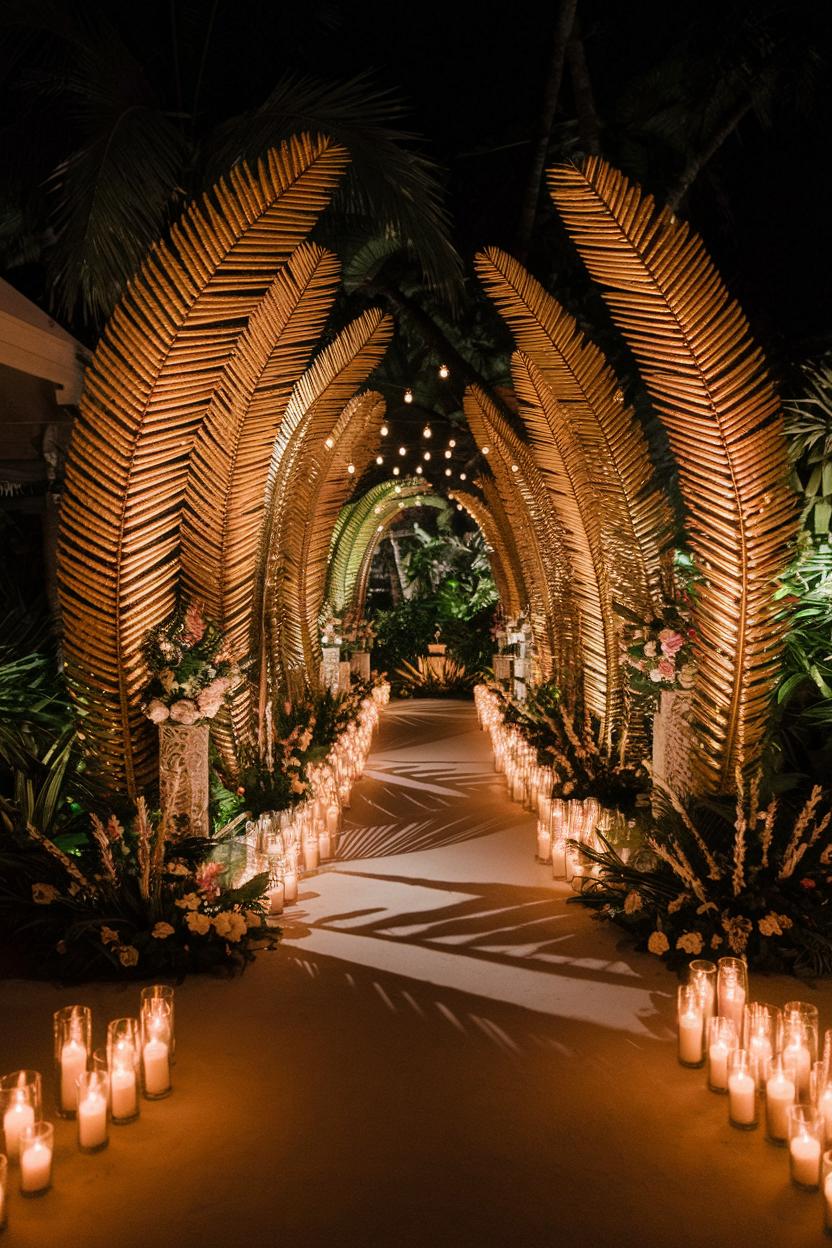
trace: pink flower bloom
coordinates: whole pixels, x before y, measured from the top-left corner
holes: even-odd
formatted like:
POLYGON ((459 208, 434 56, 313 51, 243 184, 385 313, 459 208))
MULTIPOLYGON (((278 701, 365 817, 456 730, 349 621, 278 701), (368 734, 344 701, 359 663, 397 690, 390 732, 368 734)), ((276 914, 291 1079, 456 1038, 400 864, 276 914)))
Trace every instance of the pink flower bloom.
POLYGON ((190 699, 180 699, 172 704, 170 708, 170 719, 174 722, 184 725, 192 725, 198 721, 200 717, 199 710, 195 702, 190 699))
POLYGON ((154 723, 160 723, 165 721, 169 718, 170 714, 169 708, 159 699, 152 699, 145 709, 146 716, 154 723))
POLYGON ((658 635, 661 648, 663 654, 669 657, 673 657, 681 649, 684 644, 684 639, 680 633, 670 629, 663 629, 658 635))
POLYGON ((221 890, 217 882, 219 876, 223 874, 225 870, 224 864, 214 862, 205 864, 195 876, 198 889, 209 901, 219 896, 221 890))
POLYGON ((670 681, 674 679, 676 672, 674 661, 670 658, 663 658, 659 661, 658 670, 662 679, 670 681))

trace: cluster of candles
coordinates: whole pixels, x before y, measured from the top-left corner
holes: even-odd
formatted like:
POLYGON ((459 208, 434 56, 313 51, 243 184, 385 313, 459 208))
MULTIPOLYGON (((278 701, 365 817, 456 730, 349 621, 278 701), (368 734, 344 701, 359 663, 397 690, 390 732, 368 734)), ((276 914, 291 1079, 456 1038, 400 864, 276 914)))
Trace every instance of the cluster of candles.
MULTIPOLYGON (((76 1121, 78 1148, 85 1153, 97 1153, 109 1145, 109 1127, 133 1122, 139 1117, 141 1097, 152 1101, 166 1097, 172 1091, 171 1070, 175 1049, 173 988, 162 984, 141 989, 139 1016, 113 1019, 108 1023, 105 1047, 92 1049, 92 1011, 84 1005, 65 1006, 53 1015, 55 1111, 59 1117, 76 1121)), ((5 1224, 8 1190, 7 1182, 9 1166, 19 1167, 19 1189, 24 1197, 42 1196, 52 1184, 55 1125, 43 1117, 42 1077, 39 1071, 22 1069, 0 1077, 0 1114, 6 1153, 0 1155, 0 1228, 5 1224)))
POLYGON ((372 696, 363 700, 356 720, 346 729, 322 763, 308 769, 310 796, 289 810, 263 813, 256 821, 248 821, 245 830, 246 862, 241 882, 263 872, 269 875, 268 895, 270 916, 275 916, 297 901, 299 878, 317 870, 321 863, 336 856, 344 809, 350 806, 352 786, 364 770, 373 735, 380 719, 380 707, 389 701, 390 687, 385 683, 375 687, 372 696))
POLYGON ((788 1148, 791 1179, 801 1189, 813 1191, 822 1186, 825 1203, 825 1230, 832 1236, 832 1029, 826 1029, 820 1048, 818 1009, 810 1003, 791 1000, 782 1008, 749 999, 747 968, 743 959, 726 957, 715 963, 703 960, 691 961, 687 981, 678 988, 678 1062, 692 1068, 707 1067, 707 1085, 712 1092, 726 1095, 730 1125, 741 1130, 753 1130, 764 1120, 767 1141, 788 1148))
POLYGON ((505 774, 509 796, 527 809, 538 813, 536 836, 536 858, 543 864, 551 864, 553 879, 570 883, 574 891, 581 891, 586 879, 598 874, 600 869, 589 864, 582 854, 580 845, 598 849, 604 848, 599 833, 616 846, 619 856, 626 862, 630 853, 629 839, 631 832, 626 820, 619 812, 603 808, 594 797, 579 800, 554 797, 553 790, 558 778, 552 767, 538 765, 536 751, 517 726, 506 724, 498 697, 484 685, 474 689, 475 703, 481 727, 490 734, 496 772, 505 774))

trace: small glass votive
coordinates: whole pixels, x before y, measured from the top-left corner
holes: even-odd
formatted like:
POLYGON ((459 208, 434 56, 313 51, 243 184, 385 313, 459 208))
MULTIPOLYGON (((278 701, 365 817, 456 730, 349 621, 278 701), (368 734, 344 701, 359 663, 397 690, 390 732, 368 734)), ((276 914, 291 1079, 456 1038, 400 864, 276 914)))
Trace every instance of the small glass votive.
POLYGON ((20 1143, 20 1192, 27 1197, 41 1196, 51 1187, 54 1143, 54 1127, 51 1122, 40 1121, 22 1129, 20 1143))
POLYGON ((678 987, 677 1002, 678 1062, 685 1067, 701 1067, 704 1062, 704 1016, 702 1002, 695 986, 690 984, 683 984, 678 987))
POLYGON ((738 1040, 736 1029, 733 1020, 714 1015, 708 1022, 708 1086, 711 1091, 722 1094, 728 1093, 728 1063, 731 1053, 737 1048, 738 1040))
POLYGON ((750 1055, 753 1074, 759 1089, 764 1087, 769 1064, 782 1047, 782 1014, 779 1007, 759 1002, 753 1002, 745 1006, 743 1042, 750 1055))
POLYGON ((141 1042, 139 1022, 134 1018, 113 1019, 108 1025, 107 1046, 107 1063, 110 1079, 111 1114, 113 1125, 122 1125, 132 1122, 139 1116, 140 1108, 141 1073, 141 1042))
POLYGON ((789 1108, 789 1140, 790 1172, 792 1181, 796 1186, 809 1190, 816 1189, 819 1185, 821 1164, 823 1127, 820 1115, 812 1107, 798 1104, 789 1108))
POLYGON ((31 1125, 42 1117, 42 1085, 40 1072, 28 1070, 19 1070, 4 1076, 0 1080, 0 1125, 2 1125, 5 1144, 5 1153, 10 1164, 14 1164, 18 1160, 20 1133, 24 1127, 31 1125))
POLYGON ((170 1056, 171 1028, 170 1008, 166 1002, 159 1000, 142 1002, 141 1023, 141 1049, 144 1097, 150 1100, 160 1099, 169 1095, 172 1089, 170 1056))
POLYGON ((821 1184, 824 1201, 824 1228, 826 1235, 832 1237, 832 1151, 827 1151, 823 1153, 821 1169, 821 1184))
POLYGON ((145 1002, 155 1002, 160 1001, 166 1003, 169 1008, 170 1016, 171 1047, 170 1056, 171 1064, 175 1064, 176 1046, 175 1023, 175 991, 172 986, 163 984, 155 984, 141 988, 140 999, 140 1008, 144 1007, 145 1002))
POLYGON ((695 959, 688 964, 688 983, 696 988, 702 1004, 705 1026, 716 1011, 716 987, 717 969, 716 964, 711 961, 703 959, 695 959))
POLYGON ((57 1110, 61 1117, 74 1118, 77 1106, 77 1081, 80 1074, 86 1070, 91 1049, 92 1016, 89 1007, 74 1005, 57 1010, 53 1016, 54 1054, 57 1110))
POLYGON ((750 1055, 746 1049, 737 1048, 730 1055, 728 1065, 729 1121, 734 1128, 745 1130, 757 1128, 757 1084, 752 1071, 750 1055))
POLYGON ((794 1064, 783 1059, 783 1055, 777 1055, 771 1059, 768 1065, 765 1089, 766 1093, 766 1139, 773 1144, 784 1147, 787 1142, 789 1134, 789 1111, 797 1101, 797 1083, 794 1064))
POLYGON ((8 1171, 8 1162, 7 1158, 4 1154, 0 1154, 0 1232, 5 1228, 7 1220, 7 1193, 8 1171))
POLYGON ((748 996, 748 988, 747 965, 742 958, 724 957, 719 960, 717 968, 717 1012, 719 1016, 730 1018, 734 1023, 737 1033, 738 1041, 742 1041, 742 1033, 745 1006, 748 996))
POLYGON ((108 1074, 99 1070, 89 1070, 81 1073, 78 1079, 78 1105, 76 1117, 79 1150, 86 1153, 96 1153, 107 1147, 109 1140, 108 1114, 110 1091, 110 1082, 108 1074))

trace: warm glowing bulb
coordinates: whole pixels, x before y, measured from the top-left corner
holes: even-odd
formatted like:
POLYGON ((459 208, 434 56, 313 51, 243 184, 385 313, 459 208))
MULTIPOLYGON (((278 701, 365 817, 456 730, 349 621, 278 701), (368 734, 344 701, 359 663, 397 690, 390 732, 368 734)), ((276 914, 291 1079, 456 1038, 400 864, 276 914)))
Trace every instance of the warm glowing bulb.
POLYGON ((515 463, 514 462, 511 466, 511 471, 515 473, 519 471, 519 466, 515 463))
POLYGON ((380 514, 381 509, 382 508, 378 505, 374 507, 374 513, 376 514, 380 514))
POLYGON ((426 439, 432 438, 432 431, 430 426, 426 424, 422 432, 422 436, 426 439))
POLYGON ((382 465, 384 461, 382 456, 380 455, 376 457, 376 461, 375 461, 377 465, 382 465))
POLYGON ((377 532, 382 532, 384 526, 380 523, 377 527, 377 532))
POLYGON ((416 470, 415 470, 418 475, 422 475, 423 470, 421 466, 422 465, 417 465, 416 470))
POLYGON ((399 485, 395 485, 395 491, 396 495, 401 493, 401 488, 403 488, 399 485))
POLYGON ((350 475, 351 475, 355 473, 355 465, 351 463, 347 465, 347 470, 350 475))
POLYGON ((452 454, 451 450, 447 450, 444 452, 444 456, 447 460, 448 459, 452 458, 452 454))
POLYGON ((334 445, 334 440, 331 436, 326 438, 325 445, 328 449, 332 449, 334 445))
POLYGON ((399 466, 395 466, 392 471, 393 471, 393 475, 396 476, 400 475, 400 471, 398 467, 399 466))
POLYGON ((399 455, 402 456, 406 455, 406 447, 404 446, 400 446, 398 450, 399 455))
POLYGON ((445 474, 448 478, 452 475, 452 471, 450 468, 446 468, 445 470, 445 474))
POLYGON ((448 444, 450 448, 455 448, 456 446, 456 440, 452 438, 453 439, 450 439, 448 444))
POLYGON ((483 455, 488 455, 490 451, 490 447, 486 446, 482 446, 482 451, 483 455))
POLYGON ((462 506, 461 504, 457 504, 457 510, 459 511, 463 510, 462 506))
POLYGON ((404 402, 409 404, 413 402, 413 394, 411 389, 406 389, 404 393, 404 402))
POLYGON ((463 481, 467 479, 467 475, 465 472, 461 472, 460 475, 460 480, 464 480, 463 481))
POLYGON ((446 364, 442 363, 439 367, 438 373, 440 378, 444 380, 448 378, 450 370, 446 364))
POLYGON ((425 461, 429 461, 431 458, 431 452, 429 451, 425 451, 423 457, 425 461))
POLYGON ((389 429, 387 425, 383 424, 380 429, 380 436, 385 437, 389 434, 389 429))

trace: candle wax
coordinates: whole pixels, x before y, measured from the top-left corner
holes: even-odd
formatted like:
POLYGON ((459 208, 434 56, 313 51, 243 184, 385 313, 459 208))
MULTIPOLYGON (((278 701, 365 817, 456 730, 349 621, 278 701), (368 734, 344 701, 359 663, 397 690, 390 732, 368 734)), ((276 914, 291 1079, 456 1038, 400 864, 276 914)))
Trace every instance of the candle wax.
POLYGON ((76 1040, 72 1039, 64 1044, 61 1051, 61 1106, 64 1111, 74 1111, 77 1107, 77 1090, 76 1081, 79 1075, 86 1070, 87 1062, 87 1053, 83 1044, 76 1040))
POLYGON ((296 871, 286 871, 284 879, 284 899, 287 904, 297 900, 298 890, 298 881, 296 871))
POLYGON ((282 912, 284 905, 284 885, 283 881, 279 881, 270 887, 268 893, 270 905, 269 910, 269 914, 278 914, 282 912))
POLYGON ((805 1096, 808 1092, 809 1088, 811 1065, 811 1058, 808 1048, 799 1041, 794 1041, 783 1048, 783 1057, 784 1063, 794 1066, 798 1090, 801 1097, 805 1096))
POLYGON ((750 1074, 743 1072, 735 1072, 730 1075, 728 1083, 729 1093, 729 1107, 730 1117, 732 1121, 741 1125, 752 1125, 755 1121, 755 1105, 756 1083, 750 1074))
POLYGON ((51 1177, 52 1149, 38 1139, 24 1145, 20 1154, 21 1177, 21 1192, 30 1193, 40 1191, 49 1186, 51 1177))
POLYGON ((130 1118, 135 1115, 137 1107, 137 1096, 136 1075, 134 1069, 114 1069, 111 1078, 111 1097, 113 1117, 119 1119, 130 1118))
POLYGON ((155 1038, 148 1041, 143 1050, 144 1080, 146 1093, 151 1096, 159 1095, 169 1090, 170 1085, 169 1052, 167 1044, 155 1038))
POLYGON ((328 807, 326 817, 326 822, 327 830, 331 836, 337 835, 340 813, 339 807, 333 804, 328 807))
POLYGON ((719 1015, 731 1019, 735 1025, 737 1036, 741 1037, 743 1033, 743 1021, 746 996, 745 989, 735 982, 730 982, 721 986, 719 990, 719 1015))
POLYGON ((722 1090, 726 1089, 728 1085, 728 1066, 729 1046, 723 1041, 718 1041, 710 1045, 709 1054, 709 1081, 712 1087, 722 1090))
POLYGON ((797 1136, 790 1141, 790 1148, 792 1171, 792 1178, 798 1183, 808 1187, 817 1186, 819 1181, 819 1172, 821 1153, 820 1142, 812 1137, 804 1136, 797 1136))
POLYGON ((697 1012, 686 1012, 679 1017, 678 1024, 678 1055, 681 1062, 689 1064, 699 1064, 702 1059, 703 1029, 703 1019, 701 1014, 697 1012))
POLYGON ((318 848, 320 860, 325 860, 331 857, 331 837, 328 831, 325 829, 318 833, 318 848))
POLYGON ((304 870, 311 871, 316 869, 318 865, 319 857, 318 843, 317 838, 308 838, 304 840, 303 850, 304 854, 304 870))
POLYGON ((34 1109, 27 1101, 21 1098, 15 1101, 7 1110, 4 1116, 3 1123, 6 1154, 11 1162, 19 1157, 20 1135, 23 1128, 33 1124, 35 1120, 34 1109))
POLYGON ((766 1106, 767 1128, 769 1136, 773 1139, 785 1140, 788 1136, 788 1110, 794 1104, 796 1089, 793 1081, 779 1074, 775 1074, 768 1081, 766 1087, 766 1106))
POLYGON ((548 862, 551 854, 551 835, 547 828, 538 825, 537 838, 537 854, 539 859, 544 862, 548 862))
POLYGON ((78 1128, 78 1140, 81 1148, 90 1149, 97 1148, 107 1142, 107 1104, 106 1099, 97 1093, 91 1093, 79 1101, 77 1114, 78 1128))

